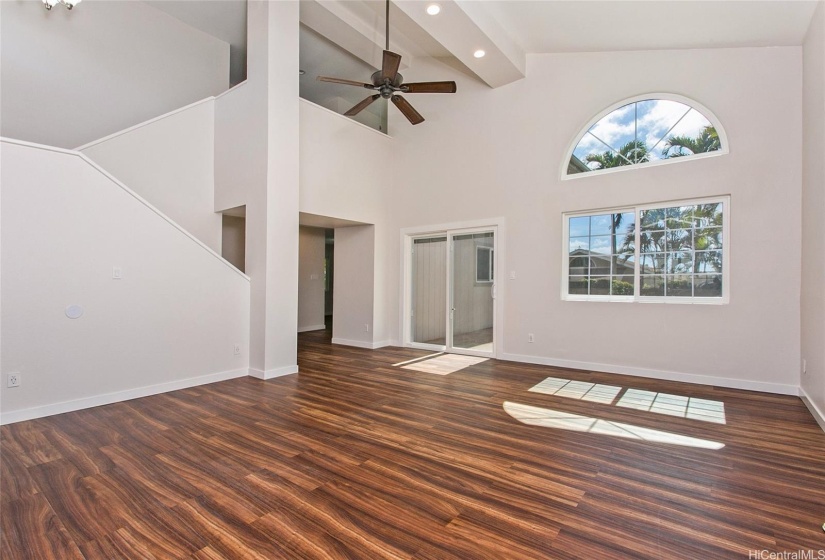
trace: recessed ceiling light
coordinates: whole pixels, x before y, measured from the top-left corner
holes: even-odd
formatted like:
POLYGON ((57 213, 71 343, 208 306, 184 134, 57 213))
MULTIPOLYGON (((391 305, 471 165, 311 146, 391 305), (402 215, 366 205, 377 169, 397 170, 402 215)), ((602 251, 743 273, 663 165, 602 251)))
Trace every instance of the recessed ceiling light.
POLYGON ((476 50, 473 55, 476 58, 481 58, 485 56, 485 51, 481 49, 477 50, 476 50))
POLYGON ((441 9, 439 5, 437 4, 431 4, 426 8, 426 12, 430 15, 434 16, 440 13, 441 9))

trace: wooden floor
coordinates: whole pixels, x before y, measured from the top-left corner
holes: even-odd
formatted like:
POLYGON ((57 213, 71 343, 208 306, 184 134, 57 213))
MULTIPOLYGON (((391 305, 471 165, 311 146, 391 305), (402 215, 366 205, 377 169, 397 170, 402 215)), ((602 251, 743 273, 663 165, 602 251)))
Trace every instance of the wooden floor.
POLYGON ((484 559, 513 558, 748 558, 748 550, 825 550, 825 436, 798 398, 550 368, 490 360, 444 376, 402 369, 391 364, 424 355, 421 351, 393 348, 374 351, 332 346, 324 331, 300 335, 299 374, 266 382, 244 378, 2 427, 1 558, 11 559, 346 558, 484 559), (529 389, 547 377, 569 378, 724 401, 726 424, 710 423, 533 392, 529 389), (502 410, 505 401, 569 412, 724 443, 718 451, 520 424, 502 410))

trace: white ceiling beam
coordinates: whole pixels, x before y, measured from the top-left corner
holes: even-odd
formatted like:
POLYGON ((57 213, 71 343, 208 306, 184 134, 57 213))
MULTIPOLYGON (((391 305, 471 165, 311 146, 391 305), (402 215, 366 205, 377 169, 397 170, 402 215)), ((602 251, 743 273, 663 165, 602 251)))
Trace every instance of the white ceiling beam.
POLYGON ((432 0, 442 8, 438 15, 432 16, 425 12, 429 3, 418 0, 398 0, 393 3, 480 78, 491 87, 496 88, 524 78, 525 72, 525 54, 503 30, 485 8, 484 3, 476 0, 432 0), (486 51, 483 58, 475 58, 474 53, 478 50, 486 51))
MULTIPOLYGON (((379 25, 363 20, 346 5, 351 2, 306 0, 300 0, 300 22, 365 62, 376 69, 381 67, 385 41, 383 17, 379 25)), ((407 68, 412 59, 410 54, 391 42, 391 49, 402 56, 401 68, 407 68)))

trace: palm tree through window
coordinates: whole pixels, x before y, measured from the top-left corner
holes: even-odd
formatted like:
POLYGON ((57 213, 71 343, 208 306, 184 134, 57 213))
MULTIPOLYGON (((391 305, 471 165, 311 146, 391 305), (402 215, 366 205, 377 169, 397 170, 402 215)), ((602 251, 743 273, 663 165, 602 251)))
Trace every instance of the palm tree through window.
POLYGON ((649 163, 680 157, 701 155, 721 151, 723 147, 717 127, 701 112, 685 103, 664 99, 646 99, 628 103, 610 112, 595 123, 582 134, 574 149, 566 171, 567 176, 614 168, 649 163))

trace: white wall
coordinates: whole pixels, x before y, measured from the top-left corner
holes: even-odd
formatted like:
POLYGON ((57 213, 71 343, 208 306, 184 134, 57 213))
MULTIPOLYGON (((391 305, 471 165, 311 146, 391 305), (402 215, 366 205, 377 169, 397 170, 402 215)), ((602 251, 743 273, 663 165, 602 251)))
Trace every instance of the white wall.
POLYGON ((267 351, 265 371, 297 371, 297 326, 298 256, 299 201, 299 128, 299 0, 284 0, 269 3, 268 11, 267 134, 268 145, 266 214, 267 312, 267 351))
POLYGON ((0 135, 67 148, 78 146, 225 90, 229 82, 229 45, 184 24, 170 15, 137 1, 116 2, 91 0, 70 11, 60 7, 47 12, 39 1, 0 2, 0 79, 2 95, 0 135))
POLYGON ((801 355, 807 362, 807 373, 801 376, 801 386, 808 403, 818 410, 819 421, 825 430, 825 323, 825 295, 822 290, 825 285, 825 222, 822 217, 825 213, 825 7, 821 2, 815 13, 804 44, 803 123, 802 216, 801 342, 801 355))
POLYGON ((2 161, 2 352, 1 375, 19 371, 23 382, 19 388, 1 390, 2 422, 11 422, 247 374, 248 361, 249 281, 238 271, 76 154, 58 152, 4 142, 0 146, 2 161), (64 309, 73 304, 82 305, 85 314, 73 321, 65 316, 64 309), (122 279, 113 280, 113 266, 122 269, 122 279), (233 344, 241 343, 241 354, 233 355, 233 344))
POLYGON ((370 348, 376 346, 374 334, 374 312, 375 290, 373 283, 375 263, 375 227, 371 225, 355 226, 335 229, 335 266, 332 343, 358 346, 370 348))
POLYGON ((250 374, 266 379, 297 372, 298 213, 298 83, 298 38, 299 14, 297 1, 268 2, 253 0, 248 3, 248 79, 216 100, 215 129, 215 209, 219 211, 246 205, 246 272, 251 278, 250 342, 250 374))
POLYGON ((393 139, 380 132, 305 100, 300 99, 300 211, 313 214, 374 224, 386 218, 386 212, 392 196, 392 179, 395 154, 393 139))
POLYGON ((391 207, 394 203, 395 149, 393 138, 305 100, 300 100, 300 212, 361 222, 374 225, 374 267, 370 267, 372 278, 357 279, 362 288, 368 286, 373 290, 371 309, 375 310, 374 317, 368 318, 371 324, 370 333, 364 332, 364 323, 368 321, 361 311, 342 302, 341 287, 349 283, 339 275, 341 267, 346 267, 346 248, 342 253, 338 232, 349 228, 336 229, 335 248, 334 337, 343 340, 367 341, 375 345, 385 345, 391 341, 391 326, 387 321, 388 317, 397 317, 395 310, 387 308, 398 305, 397 275, 387 263, 398 250, 398 230, 388 227, 391 207), (350 312, 356 315, 350 319, 345 314, 350 312))
POLYGON ((214 212, 214 100, 209 99, 141 125, 82 147, 81 151, 216 252, 221 254, 221 215, 214 212))
POLYGON ((298 332, 325 329, 324 304, 325 295, 324 276, 325 244, 325 230, 318 228, 301 226, 299 230, 299 270, 298 293, 298 332))
MULTIPOLYGON (((214 160, 215 197, 214 202, 215 211, 221 211, 245 205, 254 189, 265 189, 267 169, 266 165, 267 153, 265 108, 266 98, 266 83, 259 75, 266 72, 264 57, 256 52, 266 48, 259 44, 251 55, 249 71, 251 75, 247 80, 219 97, 215 101, 214 160)), ((250 38, 258 43, 265 42, 265 30, 253 29, 254 33, 250 38)))
MULTIPOLYGON (((435 61, 420 61, 404 75, 409 81, 457 79, 458 95, 414 96, 414 105, 429 120, 412 128, 395 110, 390 113, 395 155, 392 221, 387 243, 394 248, 392 262, 386 263, 390 288, 398 298, 398 228, 503 216, 507 223, 506 256, 499 279, 516 270, 517 280, 498 280, 505 297, 504 357, 792 393, 799 384, 799 292, 800 264, 802 56, 800 47, 545 55, 529 56, 527 79, 492 90, 435 61), (731 304, 721 306, 561 302, 562 212, 731 194, 731 304), (592 117, 619 100, 650 92, 672 92, 692 98, 711 109, 724 125, 730 140, 730 155, 561 182, 560 173, 568 146, 592 117), (535 333, 536 343, 527 343, 527 333, 535 333), (775 146, 782 146, 781 157, 776 157, 775 146)), ((396 336, 400 322, 397 314, 392 319, 396 336)))

